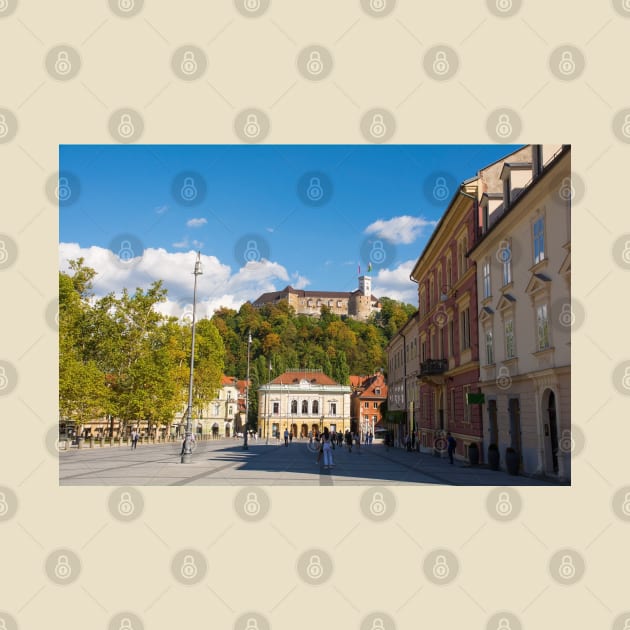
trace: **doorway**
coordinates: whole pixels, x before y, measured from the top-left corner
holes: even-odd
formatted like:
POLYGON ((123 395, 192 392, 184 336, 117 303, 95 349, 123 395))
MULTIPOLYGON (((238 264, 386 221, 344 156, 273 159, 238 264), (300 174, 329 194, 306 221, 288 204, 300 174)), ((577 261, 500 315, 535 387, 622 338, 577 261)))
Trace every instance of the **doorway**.
POLYGON ((508 409, 510 432, 510 437, 511 441, 510 445, 519 455, 522 459, 521 442, 521 434, 520 411, 520 402, 518 398, 510 398, 508 404, 508 409))
POLYGON ((554 474, 557 474, 559 469, 558 462, 558 453, 559 445, 555 393, 550 390, 546 390, 542 397, 543 405, 543 416, 545 420, 545 431, 547 459, 547 467, 552 470, 554 474))
POLYGON ((488 406, 487 410, 488 414, 489 436, 489 443, 499 446, 499 438, 497 416, 497 403, 495 399, 488 400, 488 406))

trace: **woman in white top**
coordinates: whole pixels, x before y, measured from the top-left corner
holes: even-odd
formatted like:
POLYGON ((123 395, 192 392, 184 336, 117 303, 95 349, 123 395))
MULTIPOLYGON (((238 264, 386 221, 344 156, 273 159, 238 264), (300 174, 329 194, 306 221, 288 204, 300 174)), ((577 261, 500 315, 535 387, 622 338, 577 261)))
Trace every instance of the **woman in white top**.
POLYGON ((334 466, 333 461, 332 452, 332 448, 331 439, 329 431, 325 426, 322 438, 322 446, 324 461, 324 468, 330 468, 334 466))

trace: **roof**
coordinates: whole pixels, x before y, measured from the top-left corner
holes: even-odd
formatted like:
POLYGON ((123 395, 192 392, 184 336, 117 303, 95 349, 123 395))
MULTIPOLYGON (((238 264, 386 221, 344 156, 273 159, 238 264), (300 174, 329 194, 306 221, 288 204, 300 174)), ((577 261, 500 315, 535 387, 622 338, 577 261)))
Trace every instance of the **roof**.
POLYGON ((378 372, 373 375, 367 376, 350 375, 350 385, 359 397, 386 398, 387 396, 387 385, 384 376, 381 372, 378 372), (374 392, 375 388, 380 388, 382 393, 378 394, 374 392))
MULTIPOLYGON (((321 291, 297 290, 289 285, 280 291, 268 292, 261 294, 252 304, 272 302, 284 298, 289 294, 295 295, 298 297, 307 299, 312 298, 348 299, 353 295, 362 294, 360 290, 348 291, 343 292, 337 291, 321 291)), ((371 294, 371 302, 380 302, 377 297, 371 294)))
POLYGON ((285 372, 271 381, 272 384, 282 384, 286 385, 291 384, 298 384, 301 380, 305 380, 312 384, 323 385, 339 385, 337 382, 321 371, 313 371, 305 370, 303 371, 289 371, 285 372))
POLYGON ((235 386, 235 381, 236 381, 235 377, 231 376, 222 375, 221 382, 221 386, 235 386))

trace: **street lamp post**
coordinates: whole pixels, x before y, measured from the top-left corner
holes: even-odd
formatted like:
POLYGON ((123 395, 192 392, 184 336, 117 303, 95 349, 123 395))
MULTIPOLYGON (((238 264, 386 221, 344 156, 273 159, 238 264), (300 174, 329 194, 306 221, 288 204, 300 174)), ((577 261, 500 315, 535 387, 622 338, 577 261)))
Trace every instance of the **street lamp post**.
POLYGON ((272 364, 270 358, 269 363, 269 377, 267 386, 266 401, 266 444, 269 445, 269 418, 270 420, 269 411, 269 400, 270 392, 271 376, 272 364))
POLYGON ((181 463, 192 463, 192 404, 193 388, 194 366, 195 338, 196 302, 197 277, 202 274, 200 255, 199 251, 193 272, 194 276, 193 307, 192 319, 191 352, 189 385, 186 429, 184 447, 181 457, 181 463))
POLYGON ((248 430, 249 408, 249 400, 250 366, 250 347, 252 342, 251 331, 249 331, 248 334, 247 359, 247 372, 246 395, 246 414, 244 431, 244 435, 243 450, 248 450, 248 430))

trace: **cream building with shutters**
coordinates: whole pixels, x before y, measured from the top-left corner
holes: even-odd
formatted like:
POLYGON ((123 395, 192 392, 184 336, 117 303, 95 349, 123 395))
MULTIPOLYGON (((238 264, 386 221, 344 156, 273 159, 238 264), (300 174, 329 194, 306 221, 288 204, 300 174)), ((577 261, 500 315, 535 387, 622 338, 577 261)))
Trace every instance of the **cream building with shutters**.
POLYGON ((573 318, 571 303, 571 151, 568 145, 531 145, 531 162, 501 162, 480 171, 479 208, 482 226, 480 239, 469 253, 477 268, 480 387, 485 397, 483 405, 484 448, 493 442, 499 446, 501 465, 505 466, 505 448, 511 447, 521 454, 521 472, 570 479, 571 407, 571 325, 573 318))

